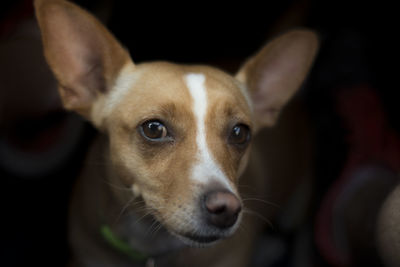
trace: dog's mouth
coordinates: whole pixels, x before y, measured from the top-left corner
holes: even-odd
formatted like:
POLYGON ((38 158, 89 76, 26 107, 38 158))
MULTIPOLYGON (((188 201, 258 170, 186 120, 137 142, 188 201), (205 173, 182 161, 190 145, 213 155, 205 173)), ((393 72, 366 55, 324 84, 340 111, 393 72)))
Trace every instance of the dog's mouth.
POLYGON ((184 243, 190 246, 199 247, 207 246, 212 244, 218 241, 224 237, 217 235, 203 235, 192 233, 181 233, 171 232, 176 236, 184 243))
POLYGON ((189 239, 190 240, 200 244, 207 244, 212 243, 222 238, 220 236, 212 235, 204 235, 190 234, 191 233, 182 235, 184 237, 189 239))

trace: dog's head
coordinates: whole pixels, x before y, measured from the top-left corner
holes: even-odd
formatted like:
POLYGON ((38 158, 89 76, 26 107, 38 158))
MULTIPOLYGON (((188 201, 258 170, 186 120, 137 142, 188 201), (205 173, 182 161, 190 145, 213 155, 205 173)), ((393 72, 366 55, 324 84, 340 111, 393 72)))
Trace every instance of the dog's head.
POLYGON ((242 204, 237 187, 238 180, 247 164, 252 136, 261 128, 273 126, 281 109, 301 85, 311 65, 319 44, 314 33, 306 30, 292 31, 277 38, 268 44, 257 54, 247 61, 235 77, 214 68, 205 66, 186 66, 160 62, 135 65, 127 52, 97 20, 85 11, 66 1, 35 1, 36 12, 42 33, 45 56, 59 84, 59 90, 65 107, 81 114, 109 136, 111 158, 117 178, 132 189, 132 194, 141 195, 155 217, 171 232, 190 244, 207 244, 231 235, 240 223, 242 204))

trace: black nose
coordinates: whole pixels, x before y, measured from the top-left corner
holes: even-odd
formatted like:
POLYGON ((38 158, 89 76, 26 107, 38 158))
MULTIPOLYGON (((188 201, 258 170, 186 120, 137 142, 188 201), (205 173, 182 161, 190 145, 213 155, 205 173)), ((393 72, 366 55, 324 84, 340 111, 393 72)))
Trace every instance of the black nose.
POLYGON ((233 193, 226 191, 213 191, 206 194, 204 198, 204 207, 206 219, 208 223, 216 227, 221 229, 228 228, 234 225, 237 220, 239 214, 241 210, 241 204, 239 200, 233 193))

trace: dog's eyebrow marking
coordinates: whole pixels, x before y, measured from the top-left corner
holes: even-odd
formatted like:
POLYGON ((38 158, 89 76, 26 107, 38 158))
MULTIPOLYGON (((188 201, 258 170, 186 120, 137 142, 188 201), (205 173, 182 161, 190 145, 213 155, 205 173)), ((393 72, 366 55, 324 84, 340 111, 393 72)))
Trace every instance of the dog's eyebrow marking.
POLYGON ((97 126, 101 125, 102 121, 110 115, 114 109, 123 99, 132 88, 134 83, 138 78, 140 74, 135 68, 135 66, 130 62, 121 68, 120 73, 117 78, 112 89, 104 99, 103 97, 104 102, 100 103, 94 103, 94 106, 92 110, 92 117, 93 121, 97 126))
POLYGON ((205 118, 207 111, 207 91, 204 84, 206 79, 203 74, 194 73, 190 73, 185 75, 184 79, 194 102, 193 109, 197 123, 196 122, 197 128, 196 141, 198 149, 198 162, 196 162, 192 170, 191 178, 199 182, 204 184, 213 180, 213 179, 219 181, 228 189, 234 192, 226 176, 213 158, 208 148, 206 140, 205 118))
POLYGON ((138 77, 138 71, 136 70, 134 65, 130 63, 129 63, 122 68, 120 73, 115 82, 114 88, 111 90, 110 95, 107 102, 107 108, 108 113, 111 113, 112 109, 120 103, 120 102, 126 95, 132 87, 132 86, 137 79, 138 77))

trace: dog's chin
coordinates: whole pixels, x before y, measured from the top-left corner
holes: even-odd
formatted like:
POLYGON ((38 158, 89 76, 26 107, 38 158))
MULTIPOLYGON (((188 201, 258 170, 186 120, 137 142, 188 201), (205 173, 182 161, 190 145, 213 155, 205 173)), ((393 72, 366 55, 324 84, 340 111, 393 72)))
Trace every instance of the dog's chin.
POLYGON ((214 235, 203 235, 188 233, 183 234, 181 233, 177 233, 172 231, 170 232, 185 244, 192 247, 205 247, 210 246, 225 238, 224 236, 214 235))
POLYGON ((187 231, 175 229, 173 229, 166 227, 168 231, 186 245, 193 247, 206 247, 214 245, 220 241, 230 237, 234 234, 239 226, 240 222, 240 217, 235 225, 225 230, 208 229, 202 228, 198 230, 187 231))

